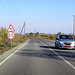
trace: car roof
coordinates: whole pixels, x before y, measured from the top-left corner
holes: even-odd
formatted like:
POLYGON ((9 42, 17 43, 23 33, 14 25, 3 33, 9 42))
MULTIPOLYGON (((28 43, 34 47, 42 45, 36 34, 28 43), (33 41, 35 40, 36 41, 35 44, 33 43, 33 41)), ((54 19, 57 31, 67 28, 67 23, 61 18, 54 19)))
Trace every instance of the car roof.
MULTIPOLYGON (((62 35, 69 35, 67 34, 59 34, 59 36, 62 35)), ((70 36, 71 36, 71 35, 70 34, 70 36)))

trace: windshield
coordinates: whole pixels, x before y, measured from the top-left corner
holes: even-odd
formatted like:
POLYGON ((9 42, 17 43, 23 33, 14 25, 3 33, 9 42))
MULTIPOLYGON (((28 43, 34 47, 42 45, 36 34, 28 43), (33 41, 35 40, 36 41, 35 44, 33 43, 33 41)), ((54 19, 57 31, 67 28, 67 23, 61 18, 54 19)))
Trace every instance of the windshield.
POLYGON ((72 36, 68 35, 60 35, 60 37, 58 38, 63 39, 73 39, 72 36))

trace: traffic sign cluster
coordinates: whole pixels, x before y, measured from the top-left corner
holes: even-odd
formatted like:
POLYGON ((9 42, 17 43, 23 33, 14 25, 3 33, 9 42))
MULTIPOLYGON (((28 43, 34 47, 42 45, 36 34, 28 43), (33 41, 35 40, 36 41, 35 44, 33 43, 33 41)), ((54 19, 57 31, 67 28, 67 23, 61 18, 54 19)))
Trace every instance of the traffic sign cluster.
POLYGON ((13 39, 14 37, 14 31, 15 31, 14 27, 10 24, 7 31, 9 33, 7 35, 8 39, 13 39))

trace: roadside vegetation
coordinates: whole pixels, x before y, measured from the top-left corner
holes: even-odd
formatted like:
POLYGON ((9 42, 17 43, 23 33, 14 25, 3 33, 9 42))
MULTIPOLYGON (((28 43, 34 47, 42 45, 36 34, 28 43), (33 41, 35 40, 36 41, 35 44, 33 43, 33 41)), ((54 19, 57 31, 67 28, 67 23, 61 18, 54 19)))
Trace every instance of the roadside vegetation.
MULTIPOLYGON (((38 33, 31 33, 33 32, 29 33, 29 35, 27 35, 31 38, 39 38, 51 40, 55 40, 57 35, 61 34, 65 34, 66 33, 59 32, 56 34, 48 34, 42 33, 36 32, 38 33)), ((75 35, 71 34, 68 35, 72 35, 75 40, 75 35)))
POLYGON ((6 28, 2 28, 4 27, 0 28, 0 54, 1 54, 10 49, 20 44, 21 43, 26 41, 27 39, 28 41, 28 37, 24 35, 16 34, 15 35, 14 40, 13 38, 12 43, 7 37, 7 33, 6 28), (11 45, 12 45, 12 46, 11 47, 11 45))
MULTIPOLYGON (((51 40, 55 40, 57 35, 62 33, 60 32, 56 34, 50 34, 40 33, 38 32, 34 33, 30 32, 32 33, 27 33, 23 35, 22 35, 15 33, 15 36, 13 40, 12 39, 12 43, 7 37, 7 33, 8 34, 6 30, 6 28, 2 28, 4 27, 0 28, 0 54, 5 53, 3 52, 7 51, 16 46, 23 42, 25 42, 25 41, 29 39, 27 38, 38 38, 51 40), (11 47, 11 45, 12 45, 12 46, 11 47)), ((75 40, 75 36, 71 34, 73 37, 75 40)), ((63 32, 63 34, 64 34, 64 33, 63 32)))

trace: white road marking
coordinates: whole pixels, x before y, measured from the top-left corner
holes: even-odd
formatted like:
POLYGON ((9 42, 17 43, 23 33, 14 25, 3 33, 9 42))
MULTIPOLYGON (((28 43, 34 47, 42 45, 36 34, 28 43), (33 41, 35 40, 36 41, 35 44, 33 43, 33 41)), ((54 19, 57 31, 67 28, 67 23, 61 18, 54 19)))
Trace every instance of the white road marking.
POLYGON ((50 50, 60 58, 70 66, 75 70, 75 66, 74 66, 69 62, 57 53, 52 49, 47 46, 46 44, 39 40, 37 41, 39 41, 44 45, 48 47, 49 51, 50 50))
POLYGON ((0 66, 5 62, 11 57, 18 51, 20 50, 18 49, 20 49, 27 44, 30 40, 30 39, 23 45, 10 55, 4 60, 0 63, 0 66))

